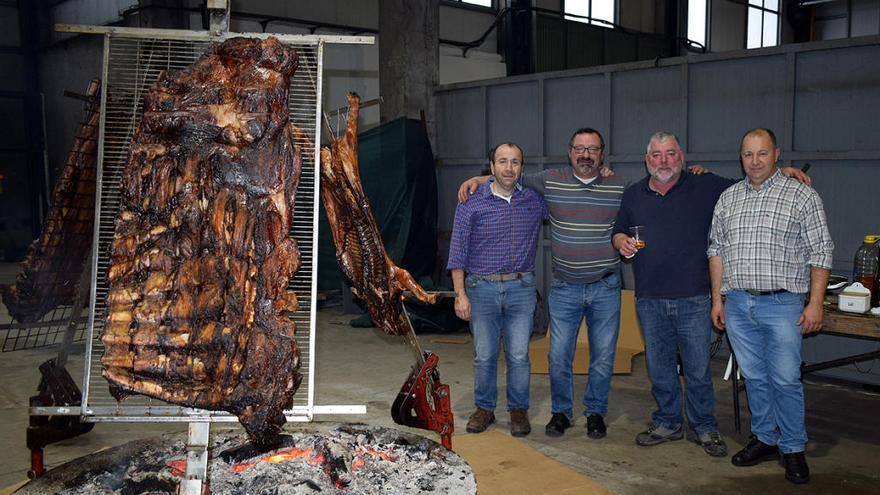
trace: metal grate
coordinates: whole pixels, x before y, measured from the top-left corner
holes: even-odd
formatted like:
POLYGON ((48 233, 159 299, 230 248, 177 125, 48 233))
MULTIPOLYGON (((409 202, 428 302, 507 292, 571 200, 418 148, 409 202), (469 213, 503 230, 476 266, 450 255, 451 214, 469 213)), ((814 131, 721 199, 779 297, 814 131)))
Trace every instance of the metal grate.
MULTIPOLYGON (((15 321, 8 323, 0 324, 0 330, 5 330, 5 334, 2 347, 2 352, 6 352, 45 347, 61 343, 65 332, 71 322, 73 307, 69 305, 56 307, 48 312, 41 320, 33 323, 22 323, 15 321)), ((82 341, 86 334, 87 317, 85 311, 81 311, 75 322, 76 326, 72 341, 82 341)))
MULTIPOLYGON (((143 98, 163 70, 185 68, 193 64, 212 44, 206 41, 134 38, 126 36, 105 35, 105 60, 106 100, 102 115, 102 139, 99 158, 97 229, 95 258, 96 274, 92 281, 91 332, 87 354, 83 391, 83 414, 93 421, 237 421, 235 417, 227 413, 186 408, 143 396, 132 396, 119 404, 109 393, 108 383, 102 376, 101 356, 104 350, 100 339, 106 315, 105 301, 109 289, 106 277, 110 262, 109 250, 114 234, 114 221, 120 205, 120 186, 129 146, 141 118, 143 98)), ((288 285, 299 297, 300 310, 290 316, 297 326, 296 339, 301 351, 303 381, 294 398, 294 408, 286 414, 291 421, 310 421, 313 407, 313 348, 314 324, 313 297, 315 293, 314 275, 315 204, 316 200, 314 152, 303 139, 304 165, 297 191, 293 227, 290 234, 297 241, 301 254, 302 267, 288 285)), ((299 67, 291 81, 289 96, 290 118, 314 144, 319 142, 316 125, 319 108, 322 44, 318 42, 290 43, 298 52, 299 67)))
POLYGON ((98 99, 100 88, 100 82, 93 79, 87 90, 87 95, 78 97, 85 101, 77 134, 60 172, 52 194, 52 204, 40 237, 29 247, 28 260, 19 267, 21 277, 36 269, 33 264, 26 269, 27 262, 43 266, 38 276, 28 278, 25 283, 34 293, 45 295, 42 302, 50 301, 56 304, 37 320, 27 323, 16 320, 11 311, 0 313, 0 331, 4 332, 2 352, 16 351, 50 346, 62 342, 66 332, 74 332, 67 342, 80 341, 85 338, 87 325, 84 295, 88 288, 88 275, 84 273, 90 249, 84 245, 92 239, 96 156, 94 145, 97 138, 98 99), (78 259, 70 259, 70 252, 77 252, 78 259), (51 261, 66 256, 66 262, 51 261), (83 152, 88 147, 89 153, 83 152))

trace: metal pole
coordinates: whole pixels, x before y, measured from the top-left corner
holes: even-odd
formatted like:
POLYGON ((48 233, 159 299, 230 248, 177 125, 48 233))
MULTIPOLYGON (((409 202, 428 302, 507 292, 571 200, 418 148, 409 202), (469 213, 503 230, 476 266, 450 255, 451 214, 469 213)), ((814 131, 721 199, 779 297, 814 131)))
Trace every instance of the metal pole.
POLYGON ((207 0, 207 6, 209 17, 209 30, 217 34, 228 32, 229 28, 230 4, 228 0, 207 0))
POLYGON ((91 275, 91 264, 88 259, 83 264, 83 271, 78 282, 69 320, 66 326, 62 344, 55 364, 60 368, 65 368, 70 348, 72 345, 76 331, 79 326, 87 295, 90 287, 91 275))
POLYGON ((738 434, 741 433, 741 423, 739 399, 740 385, 738 377, 738 364, 729 339, 725 334, 729 350, 730 349, 732 364, 731 377, 733 398, 734 414, 735 430, 738 434))
POLYGON ((203 490, 207 485, 207 468, 209 431, 210 423, 204 422, 189 422, 187 448, 186 467, 185 478, 181 481, 179 491, 180 495, 203 495, 203 490))

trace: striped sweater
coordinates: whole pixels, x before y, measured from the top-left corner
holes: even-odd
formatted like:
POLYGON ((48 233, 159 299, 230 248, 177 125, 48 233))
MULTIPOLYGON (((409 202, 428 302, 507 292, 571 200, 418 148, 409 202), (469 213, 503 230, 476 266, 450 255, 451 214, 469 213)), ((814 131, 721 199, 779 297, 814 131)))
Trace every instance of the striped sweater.
POLYGON ((618 269, 619 256, 611 243, 612 231, 627 181, 617 176, 596 178, 592 183, 585 185, 574 176, 571 167, 558 168, 524 176, 522 180, 524 186, 532 188, 542 194, 550 210, 551 244, 554 277, 570 283, 582 284, 597 281, 608 273, 618 269))

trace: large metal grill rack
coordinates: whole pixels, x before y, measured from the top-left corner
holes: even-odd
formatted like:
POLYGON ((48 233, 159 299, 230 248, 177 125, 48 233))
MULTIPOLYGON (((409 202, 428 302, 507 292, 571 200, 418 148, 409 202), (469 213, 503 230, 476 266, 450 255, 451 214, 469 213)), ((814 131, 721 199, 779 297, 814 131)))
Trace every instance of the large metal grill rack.
MULTIPOLYGON (((102 376, 103 345, 100 339, 106 315, 105 299, 109 289, 106 277, 110 262, 109 249, 114 233, 114 222, 120 203, 120 182, 131 140, 141 119, 143 98, 163 70, 188 68, 213 44, 237 36, 266 38, 269 34, 245 33, 227 33, 86 26, 65 26, 60 30, 100 34, 104 36, 102 101, 99 140, 95 233, 93 244, 92 273, 81 407, 32 408, 31 414, 57 414, 80 415, 87 421, 120 422, 235 422, 238 418, 228 413, 183 407, 137 395, 118 403, 109 393, 108 383, 102 376)), ((359 413, 366 409, 362 406, 314 405, 314 340, 315 324, 317 215, 319 178, 314 158, 320 154, 322 62, 324 45, 328 43, 357 44, 373 44, 373 37, 273 34, 282 42, 297 49, 300 66, 291 81, 289 96, 290 119, 305 133, 313 147, 304 153, 304 167, 296 195, 294 225, 290 234, 297 242, 301 251, 302 266, 288 287, 299 297, 300 309, 291 316, 297 325, 296 339, 301 351, 303 381, 294 399, 293 409, 285 412, 289 421, 311 421, 314 414, 359 413)))

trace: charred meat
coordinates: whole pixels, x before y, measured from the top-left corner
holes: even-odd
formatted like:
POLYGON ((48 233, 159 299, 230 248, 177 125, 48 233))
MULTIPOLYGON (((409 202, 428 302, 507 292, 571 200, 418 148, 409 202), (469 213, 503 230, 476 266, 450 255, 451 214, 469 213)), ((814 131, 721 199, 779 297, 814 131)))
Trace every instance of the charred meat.
POLYGON ((32 243, 13 286, 0 286, 0 293, 10 315, 19 322, 28 323, 38 321, 50 310, 60 305, 71 304, 74 300, 78 281, 83 270, 92 244, 96 182, 97 142, 100 111, 100 80, 92 80, 88 88, 85 120, 78 132, 53 191, 51 204, 41 236, 32 243))
POLYGON ((123 193, 112 245, 102 365, 113 395, 120 400, 131 394, 142 394, 176 404, 211 410, 225 410, 237 415, 254 443, 271 443, 285 421, 283 410, 290 407, 300 380, 300 354, 294 338, 295 325, 284 312, 297 310, 297 298, 286 289, 290 278, 299 268, 299 250, 289 235, 293 220, 294 196, 302 165, 300 150, 293 143, 287 108, 289 80, 298 66, 296 52, 270 36, 267 40, 236 38, 215 46, 186 70, 164 72, 145 97, 143 117, 130 148, 122 186, 123 193))
POLYGON ((419 299, 433 304, 439 295, 428 295, 406 270, 395 265, 388 257, 366 195, 361 184, 357 158, 357 124, 359 109, 359 97, 350 93, 348 97, 349 106, 346 132, 341 138, 321 150, 321 193, 335 245, 338 264, 351 285, 354 295, 364 302, 374 323, 388 334, 403 335, 410 332, 410 326, 403 312, 402 303, 403 291, 409 290, 419 299))

